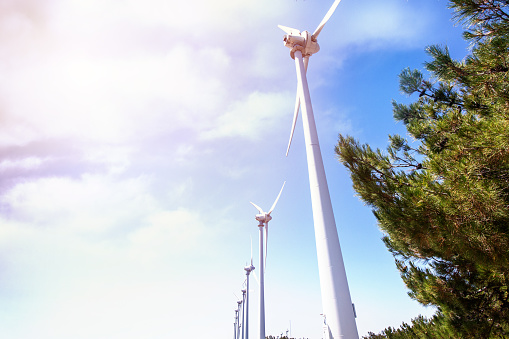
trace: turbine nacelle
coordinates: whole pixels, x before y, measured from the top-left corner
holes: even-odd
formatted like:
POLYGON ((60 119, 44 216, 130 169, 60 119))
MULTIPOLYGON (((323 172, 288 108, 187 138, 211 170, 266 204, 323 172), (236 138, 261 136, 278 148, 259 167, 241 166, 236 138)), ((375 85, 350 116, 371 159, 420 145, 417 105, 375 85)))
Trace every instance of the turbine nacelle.
POLYGON ((294 54, 296 50, 300 50, 304 56, 309 56, 318 52, 320 48, 317 42, 316 38, 307 31, 299 32, 298 30, 279 25, 279 27, 288 34, 284 35, 283 42, 285 46, 291 49, 290 55, 294 60, 294 54))
POLYGON ((271 220, 272 220, 272 216, 271 218, 270 213, 260 213, 262 214, 257 214, 255 217, 256 220, 260 222, 260 226, 262 226, 267 223, 271 220))
POLYGON ((244 269, 248 275, 256 268, 251 264, 251 265, 244 267, 244 269))

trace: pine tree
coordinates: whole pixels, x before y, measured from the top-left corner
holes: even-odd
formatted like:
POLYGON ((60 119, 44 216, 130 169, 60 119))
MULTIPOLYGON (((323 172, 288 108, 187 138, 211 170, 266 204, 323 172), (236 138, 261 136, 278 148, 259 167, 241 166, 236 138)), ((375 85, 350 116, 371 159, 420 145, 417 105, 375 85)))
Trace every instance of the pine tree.
POLYGON ((354 188, 362 200, 371 206, 381 229, 385 232, 384 242, 394 256, 402 277, 410 291, 410 296, 423 304, 436 306, 447 327, 460 338, 493 338, 509 334, 509 34, 509 1, 483 0, 450 0, 450 6, 455 12, 455 18, 467 28, 464 37, 472 44, 471 53, 461 62, 452 59, 446 46, 431 46, 426 49, 432 60, 424 64, 431 77, 427 80, 420 71, 405 69, 400 75, 400 88, 405 94, 418 96, 416 101, 408 105, 393 102, 393 112, 396 120, 403 122, 413 143, 398 135, 389 136, 390 143, 386 152, 360 144, 351 137, 340 135, 336 151, 340 160, 350 170, 354 188))

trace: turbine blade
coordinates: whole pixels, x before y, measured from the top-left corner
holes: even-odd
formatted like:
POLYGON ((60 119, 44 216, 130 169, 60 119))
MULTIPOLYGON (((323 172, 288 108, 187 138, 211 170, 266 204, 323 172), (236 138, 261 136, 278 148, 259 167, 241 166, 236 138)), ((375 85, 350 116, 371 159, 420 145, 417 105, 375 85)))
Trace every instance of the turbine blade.
POLYGON ((318 26, 314 33, 313 33, 312 37, 316 39, 320 33, 326 23, 330 18, 336 9, 339 4, 339 2, 342 0, 335 0, 334 2, 325 16, 322 21, 318 26))
MULTIPOLYGON (((287 157, 288 155, 289 151, 293 137, 293 136, 300 107, 300 100, 298 92, 298 88, 297 90, 296 99, 294 113, 293 119, 291 132, 287 148, 286 155, 287 157)), ((307 71, 309 60, 309 56, 304 57, 304 64, 306 71, 307 71)))
POLYGON ((284 31, 286 33, 290 35, 299 35, 300 33, 300 31, 296 29, 280 25, 277 26, 284 31))
POLYGON ((250 234, 250 239, 251 243, 250 241, 251 253, 251 266, 253 266, 253 254, 252 241, 252 237, 250 234))
POLYGON ((298 115, 298 114, 300 107, 300 101, 298 93, 297 94, 296 99, 294 112, 292 126, 289 140, 286 153, 286 156, 288 156, 289 151, 293 137, 294 132, 298 115))
POLYGON ((257 205, 252 202, 249 202, 262 214, 264 213, 262 209, 257 205))
MULTIPOLYGON (((268 222, 266 222, 265 225, 265 256, 264 269, 266 266, 267 255, 268 243, 268 222)), ((283 190, 286 183, 286 180, 283 184, 281 189, 269 212, 266 214, 270 215, 270 214, 274 209, 281 195, 283 190)))
POLYGON ((271 213, 274 209, 281 195, 283 190, 286 183, 286 180, 283 184, 281 189, 279 193, 270 210, 267 214, 270 215, 271 213))
POLYGON ((255 279, 259 286, 260 286, 260 282, 257 276, 255 271, 252 272, 255 279))

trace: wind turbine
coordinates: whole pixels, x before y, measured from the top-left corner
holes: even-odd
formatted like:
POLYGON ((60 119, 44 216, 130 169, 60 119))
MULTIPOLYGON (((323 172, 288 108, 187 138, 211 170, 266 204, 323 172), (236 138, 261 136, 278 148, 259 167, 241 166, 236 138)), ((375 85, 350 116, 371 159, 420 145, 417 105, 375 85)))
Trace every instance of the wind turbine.
POLYGON ((239 310, 240 304, 237 309, 233 310, 235 311, 234 324, 234 339, 238 339, 237 332, 239 317, 239 310))
POLYGON ((243 303, 242 299, 237 301, 238 306, 236 312, 236 325, 237 325, 234 337, 237 339, 240 339, 240 328, 241 324, 240 320, 241 310, 241 306, 243 303))
POLYGON ((240 315, 241 317, 240 308, 244 300, 239 300, 239 299, 235 293, 233 293, 237 300, 237 308, 235 309, 235 313, 234 332, 234 339, 240 339, 239 328, 240 330, 240 315))
POLYGON ((309 57, 320 50, 317 39, 324 26, 336 9, 341 0, 335 0, 327 13, 313 34, 284 26, 278 26, 286 33, 283 40, 286 47, 291 49, 290 55, 295 60, 298 84, 297 89, 297 96, 293 122, 287 152, 291 144, 300 104, 302 104, 302 112, 311 195, 318 263, 319 269, 323 312, 327 319, 328 337, 336 339, 357 339, 358 335, 353 306, 351 299, 337 231, 318 139, 310 97, 306 74, 309 57))
POLYGON ((250 274, 255 268, 253 265, 252 254, 251 252, 251 263, 249 266, 245 266, 244 269, 246 272, 246 290, 245 295, 246 293, 245 306, 245 327, 243 330, 243 339, 244 337, 244 332, 245 334, 245 339, 249 339, 249 325, 248 327, 249 321, 249 278, 250 274))
POLYGON ((263 229, 265 226, 266 239, 266 243, 265 252, 267 251, 268 229, 268 223, 272 218, 270 215, 274 209, 280 197, 286 182, 284 182, 282 187, 280 191, 269 212, 265 212, 258 206, 252 202, 250 203, 260 212, 255 217, 256 220, 259 221, 260 241, 260 339, 265 339, 265 317, 264 294, 264 269, 265 264, 264 259, 263 236, 263 229))
POLYGON ((244 334, 245 316, 245 309, 246 297, 246 293, 247 289, 242 289, 241 291, 243 296, 242 299, 242 320, 241 327, 238 328, 242 328, 242 339, 244 339, 244 334))

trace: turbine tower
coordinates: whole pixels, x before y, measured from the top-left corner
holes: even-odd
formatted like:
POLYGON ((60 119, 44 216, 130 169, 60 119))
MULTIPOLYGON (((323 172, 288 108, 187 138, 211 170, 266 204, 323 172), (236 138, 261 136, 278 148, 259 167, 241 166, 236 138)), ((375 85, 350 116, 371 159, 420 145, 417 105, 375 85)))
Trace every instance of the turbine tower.
POLYGON ((353 306, 350 294, 331 202, 318 140, 307 80, 306 73, 309 57, 320 50, 317 40, 319 34, 336 9, 341 0, 335 0, 331 7, 313 34, 284 26, 278 26, 286 33, 283 44, 291 50, 290 55, 295 61, 298 81, 296 102, 293 122, 287 151, 287 155, 292 139, 299 109, 301 105, 309 176, 313 215, 322 300, 322 305, 328 331, 327 336, 334 339, 358 339, 358 335, 353 306))
POLYGON ((274 209, 280 197, 284 187, 285 183, 283 185, 280 191, 269 212, 265 212, 258 206, 252 202, 250 203, 260 212, 254 217, 259 223, 258 225, 260 233, 260 280, 260 339, 265 339, 265 316, 264 293, 264 275, 265 263, 264 261, 263 230, 265 226, 265 255, 267 251, 268 229, 268 223, 272 218, 270 215, 274 209))

